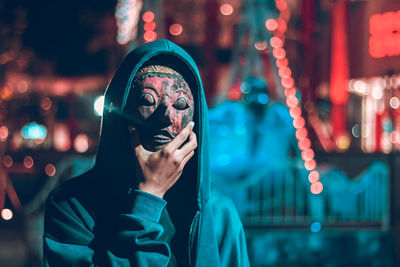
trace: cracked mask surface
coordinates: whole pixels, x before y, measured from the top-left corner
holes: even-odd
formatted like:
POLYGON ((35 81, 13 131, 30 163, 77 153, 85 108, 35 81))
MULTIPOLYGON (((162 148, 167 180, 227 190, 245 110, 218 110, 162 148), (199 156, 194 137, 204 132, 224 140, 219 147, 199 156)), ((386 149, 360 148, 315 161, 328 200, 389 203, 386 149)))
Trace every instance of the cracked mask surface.
POLYGON ((134 80, 133 84, 135 95, 134 99, 136 123, 139 131, 142 144, 147 150, 156 151, 160 149, 177 136, 180 132, 189 122, 193 120, 194 108, 194 101, 192 93, 188 85, 181 75, 175 71, 167 67, 153 65, 139 70, 134 80))

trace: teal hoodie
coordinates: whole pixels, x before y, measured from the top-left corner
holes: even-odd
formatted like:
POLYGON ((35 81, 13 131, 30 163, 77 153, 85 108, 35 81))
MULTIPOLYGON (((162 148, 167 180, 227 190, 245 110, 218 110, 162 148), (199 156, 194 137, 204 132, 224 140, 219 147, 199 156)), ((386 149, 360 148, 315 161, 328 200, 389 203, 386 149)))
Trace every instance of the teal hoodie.
POLYGON ((208 141, 208 127, 207 108, 199 72, 194 61, 182 48, 167 40, 159 40, 141 46, 131 52, 127 56, 114 76, 105 93, 105 102, 99 146, 94 167, 84 174, 66 182, 51 193, 46 204, 44 238, 45 266, 205 266, 209 267, 226 266, 249 266, 243 226, 231 201, 216 190, 210 183, 208 141), (137 189, 139 181, 136 175, 136 159, 129 146, 127 124, 136 122, 129 109, 132 81, 140 66, 151 64, 165 65, 181 73, 191 89, 195 100, 194 129, 197 135, 198 146, 192 159, 187 163, 179 180, 162 199, 137 189))

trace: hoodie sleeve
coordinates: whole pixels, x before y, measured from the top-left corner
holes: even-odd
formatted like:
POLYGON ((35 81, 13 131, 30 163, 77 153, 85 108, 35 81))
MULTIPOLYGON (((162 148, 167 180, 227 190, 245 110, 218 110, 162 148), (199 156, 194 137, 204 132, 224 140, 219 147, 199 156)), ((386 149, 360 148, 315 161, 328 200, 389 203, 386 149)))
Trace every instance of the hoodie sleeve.
POLYGON ((106 244, 97 245, 93 231, 94 220, 79 203, 70 200, 57 203, 53 198, 49 197, 46 207, 44 239, 44 252, 45 266, 167 266, 171 258, 169 244, 159 238, 164 230, 159 221, 163 210, 166 204, 165 200, 141 191, 135 190, 132 195, 133 199, 131 212, 118 216, 117 231, 106 244))

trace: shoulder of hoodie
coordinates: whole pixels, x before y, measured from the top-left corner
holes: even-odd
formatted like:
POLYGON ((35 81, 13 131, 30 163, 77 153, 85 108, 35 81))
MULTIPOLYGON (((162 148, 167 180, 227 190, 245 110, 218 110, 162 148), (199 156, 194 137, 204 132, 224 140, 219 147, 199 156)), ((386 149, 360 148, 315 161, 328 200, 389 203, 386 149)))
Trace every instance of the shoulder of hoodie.
POLYGON ((231 199, 225 194, 213 183, 211 183, 210 194, 209 200, 208 200, 207 204, 212 213, 216 218, 219 217, 219 219, 223 221, 224 225, 229 224, 233 226, 238 231, 242 230, 242 225, 239 216, 233 203, 231 199))
POLYGON ((90 176, 91 178, 91 169, 89 171, 63 182, 54 188, 50 193, 47 198, 46 205, 47 206, 51 203, 58 203, 67 202, 72 199, 79 199, 83 197, 84 192, 90 190, 89 181, 90 176))

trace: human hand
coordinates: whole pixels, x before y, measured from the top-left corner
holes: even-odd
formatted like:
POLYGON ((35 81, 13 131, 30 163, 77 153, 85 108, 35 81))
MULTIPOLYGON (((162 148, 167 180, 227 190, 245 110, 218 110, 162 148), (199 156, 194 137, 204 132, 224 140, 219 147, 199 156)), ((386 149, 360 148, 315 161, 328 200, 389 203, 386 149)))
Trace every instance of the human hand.
POLYGON ((194 151, 197 147, 197 143, 196 134, 193 132, 194 122, 190 122, 172 141, 156 152, 152 152, 145 149, 140 142, 139 134, 137 130, 132 130, 132 143, 140 168, 143 180, 143 181, 139 183, 139 190, 155 195, 163 199, 164 194, 175 184, 180 177, 186 164, 194 154, 194 151), (181 146, 189 136, 189 141, 181 147, 181 146))

